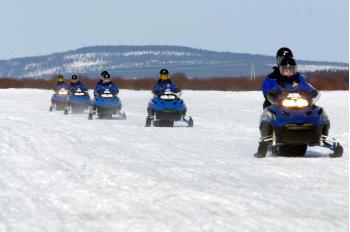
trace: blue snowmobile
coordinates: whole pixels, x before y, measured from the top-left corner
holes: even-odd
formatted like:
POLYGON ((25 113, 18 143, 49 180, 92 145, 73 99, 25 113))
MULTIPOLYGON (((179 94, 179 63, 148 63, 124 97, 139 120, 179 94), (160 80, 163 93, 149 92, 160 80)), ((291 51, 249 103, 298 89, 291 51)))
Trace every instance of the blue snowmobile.
POLYGON ((334 138, 326 136, 322 132, 325 125, 325 122, 321 116, 323 109, 320 107, 315 105, 311 96, 305 92, 301 91, 298 92, 289 90, 283 90, 279 96, 268 109, 274 116, 271 122, 273 132, 271 136, 261 138, 257 154, 260 158, 265 157, 268 149, 268 144, 271 144, 271 151, 273 156, 304 156, 308 146, 318 146, 330 149, 332 153, 328 155, 333 158, 342 156, 343 152, 343 148, 334 138))
POLYGON ((68 105, 69 106, 65 108, 64 114, 68 114, 68 111, 71 111, 73 113, 82 113, 86 110, 89 110, 90 104, 91 106, 91 100, 88 91, 84 91, 79 88, 74 88, 72 92, 71 91, 67 99, 68 105))
POLYGON ((66 88, 62 88, 58 90, 53 94, 53 95, 51 99, 51 103, 52 103, 49 109, 50 113, 51 112, 55 109, 56 110, 65 110, 67 106, 68 91, 66 88))
POLYGON ((91 108, 88 119, 91 120, 94 118, 94 114, 99 119, 107 119, 124 120, 126 119, 126 115, 124 111, 121 110, 122 106, 122 104, 119 98, 116 93, 112 93, 107 87, 101 94, 95 96, 94 102, 92 107, 91 108))
POLYGON ((174 93, 170 89, 166 89, 165 92, 160 95, 155 95, 150 101, 148 105, 148 115, 146 119, 146 127, 150 127, 152 125, 156 127, 169 127, 178 126, 189 127, 193 127, 193 121, 192 117, 186 115, 187 108, 184 102, 180 97, 182 92, 174 93))

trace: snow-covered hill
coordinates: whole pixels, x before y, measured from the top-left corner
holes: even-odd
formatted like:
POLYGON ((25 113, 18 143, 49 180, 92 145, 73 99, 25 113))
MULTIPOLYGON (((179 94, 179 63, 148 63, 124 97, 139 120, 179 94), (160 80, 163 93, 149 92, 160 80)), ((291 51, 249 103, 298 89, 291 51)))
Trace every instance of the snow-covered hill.
MULTIPOLYGON (((96 46, 82 48, 75 50, 42 56, 32 57, 17 58, 9 60, 0 60, 0 76, 5 77, 22 78, 26 77, 37 78, 49 78, 58 73, 65 75, 80 74, 87 75, 91 77, 97 77, 102 70, 107 70, 114 75, 129 77, 139 77, 156 76, 161 68, 166 68, 172 72, 182 72, 191 77, 250 76, 252 63, 254 63, 257 75, 265 75, 270 72, 275 62, 275 57, 263 55, 226 52, 220 52, 177 46, 96 46)), ((348 69, 348 64, 333 62, 320 62, 297 60, 301 71, 337 69, 348 69)))
POLYGON ((193 116, 195 124, 193 128, 144 128, 147 101, 151 96, 150 92, 121 90, 120 94, 128 119, 124 121, 87 120, 87 115, 65 115, 61 112, 48 112, 51 91, 9 89, 0 91, 1 121, 0 144, 0 231, 34 232, 49 231, 95 231, 217 231, 322 232, 331 231, 344 232, 349 230, 348 174, 349 148, 348 144, 349 128, 348 92, 323 92, 319 104, 325 107, 332 123, 331 134, 341 142, 345 149, 343 158, 331 159, 326 157, 324 149, 319 157, 315 149, 307 151, 307 158, 283 158, 271 157, 256 160, 252 155, 256 150, 259 133, 257 126, 262 107, 261 92, 184 91, 183 97, 188 106, 188 113, 193 116))

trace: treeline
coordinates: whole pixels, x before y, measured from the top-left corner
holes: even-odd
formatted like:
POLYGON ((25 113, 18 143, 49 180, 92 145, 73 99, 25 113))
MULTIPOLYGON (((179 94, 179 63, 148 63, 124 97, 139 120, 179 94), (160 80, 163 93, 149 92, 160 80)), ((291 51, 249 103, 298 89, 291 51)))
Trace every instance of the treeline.
MULTIPOLYGON (((232 91, 249 91, 260 90, 264 78, 263 75, 252 80, 246 77, 222 77, 200 78, 189 78, 183 73, 174 73, 171 78, 181 89, 196 90, 209 90, 232 91)), ((336 71, 318 71, 305 73, 305 75, 312 85, 318 89, 323 90, 349 90, 349 70, 338 70, 336 71)), ((18 80, 10 78, 0 78, 0 88, 25 88, 48 89, 52 89, 56 82, 54 77, 50 80, 24 79, 18 80)), ((112 81, 117 84, 120 89, 148 90, 151 89, 158 77, 150 78, 140 78, 134 79, 119 77, 113 77, 112 81)), ((80 79, 87 85, 89 89, 93 89, 95 87, 97 80, 84 76, 80 76, 80 79)), ((69 81, 70 77, 66 77, 66 80, 69 81)))

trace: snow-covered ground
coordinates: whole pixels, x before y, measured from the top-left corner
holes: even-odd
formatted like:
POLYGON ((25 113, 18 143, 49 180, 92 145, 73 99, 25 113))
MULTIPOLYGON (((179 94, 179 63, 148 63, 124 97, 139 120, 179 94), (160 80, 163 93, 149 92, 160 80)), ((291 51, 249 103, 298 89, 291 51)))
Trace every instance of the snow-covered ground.
POLYGON ((309 150, 306 158, 288 158, 268 157, 264 159, 256 159, 251 155, 256 151, 259 137, 258 123, 263 101, 260 92, 184 91, 183 97, 188 107, 188 113, 194 117, 194 128, 144 128, 147 103, 151 96, 150 92, 122 90, 120 94, 128 119, 124 121, 87 120, 87 115, 65 115, 61 112, 48 112, 51 91, 9 89, 0 91, 0 122, 0 231, 30 232, 54 231, 104 231, 180 231, 226 231, 327 232, 344 232, 349 230, 348 171, 349 152, 348 139, 349 109, 348 92, 323 92, 319 104, 324 107, 331 120, 331 135, 337 138, 345 149, 343 157, 338 159, 327 158, 323 149, 323 155, 317 156, 317 149, 309 150))
POLYGON ((337 70, 348 70, 348 66, 344 66, 328 65, 298 65, 298 71, 303 72, 311 72, 327 70, 328 72, 328 70, 332 71, 337 70))

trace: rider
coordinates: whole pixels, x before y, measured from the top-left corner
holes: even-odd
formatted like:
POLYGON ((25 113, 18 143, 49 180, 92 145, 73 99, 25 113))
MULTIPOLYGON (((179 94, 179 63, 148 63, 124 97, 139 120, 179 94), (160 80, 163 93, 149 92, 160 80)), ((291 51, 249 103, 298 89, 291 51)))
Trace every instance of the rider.
POLYGON ((62 89, 68 89, 69 87, 67 83, 66 85, 63 75, 59 74, 58 76, 57 74, 56 80, 57 78, 57 82, 56 84, 53 88, 53 89, 55 92, 55 93, 51 98, 51 104, 54 105, 55 101, 55 96, 57 96, 58 92, 62 89))
MULTIPOLYGON (((169 71, 166 69, 161 69, 160 72, 160 77, 158 81, 154 84, 152 91, 156 98, 157 97, 165 93, 166 90, 170 90, 173 93, 178 97, 182 96, 181 95, 181 90, 177 87, 175 83, 172 82, 169 76, 169 71)), ((154 113, 152 109, 151 108, 147 108, 147 111, 149 116, 153 116, 154 113)), ((186 115, 186 110, 181 114, 186 115)))
MULTIPOLYGON (((297 72, 297 67, 296 63, 294 59, 290 57, 284 57, 279 63, 279 70, 280 74, 273 79, 268 77, 264 82, 262 88, 263 93, 265 98, 272 104, 278 99, 279 95, 283 89, 288 90, 302 91, 306 93, 313 98, 317 98, 319 94, 317 90, 307 82, 304 76, 297 72)), ((271 136, 273 131, 270 123, 274 116, 267 107, 262 114, 260 120, 260 130, 261 138, 271 136)), ((329 120, 326 114, 323 109, 321 116, 321 120, 325 121, 325 125, 322 131, 322 134, 328 136, 330 124, 329 120)), ((260 146, 264 146, 263 150, 267 148, 267 143, 262 143, 262 141, 259 145, 259 149, 260 151, 260 146)), ((257 152, 256 156, 260 156, 257 152)))
POLYGON ((97 83, 95 88, 94 91, 94 96, 95 98, 92 103, 92 109, 95 110, 96 110, 96 106, 95 102, 96 97, 100 96, 107 90, 112 94, 115 96, 119 93, 119 90, 117 86, 112 82, 110 78, 110 74, 106 71, 103 71, 101 74, 99 82, 97 83))
POLYGON ((57 78, 57 82, 53 89, 56 93, 61 89, 68 89, 68 85, 65 82, 63 75, 59 74, 58 76, 57 74, 56 80, 57 78))
MULTIPOLYGON (((293 58, 293 54, 291 50, 290 49, 286 47, 282 47, 277 51, 276 56, 277 66, 273 66, 273 72, 266 76, 264 80, 263 85, 268 85, 269 82, 273 82, 275 80, 279 78, 281 78, 280 70, 279 69, 281 60, 286 57, 293 58)), ((263 109, 264 109, 272 104, 266 99, 266 97, 264 93, 265 100, 263 104, 263 109)))
POLYGON ((119 93, 119 89, 118 88, 111 80, 110 74, 106 72, 104 74, 103 72, 101 73, 102 81, 100 78, 100 80, 96 85, 94 92, 97 96, 101 95, 107 88, 111 94, 116 95, 119 93))
MULTIPOLYGON (((104 77, 106 74, 110 74, 106 71, 102 71, 99 78, 99 81, 96 83, 95 90, 104 82, 104 77)), ((97 95, 95 91, 94 92, 94 96, 96 97, 97 95)))
POLYGON ((75 92, 78 88, 79 89, 83 92, 89 91, 88 90, 85 84, 83 83, 79 80, 77 75, 73 75, 71 76, 70 89, 70 93, 71 93, 75 92))
POLYGON ((177 94, 178 96, 181 95, 181 91, 171 80, 169 76, 169 73, 167 69, 161 69, 160 72, 160 77, 153 87, 152 92, 156 95, 158 96, 162 94, 168 89, 172 92, 177 94))

